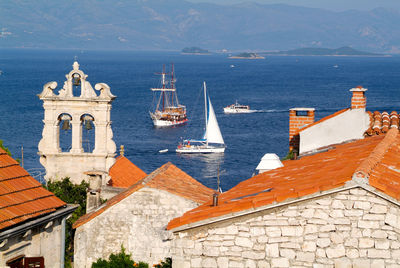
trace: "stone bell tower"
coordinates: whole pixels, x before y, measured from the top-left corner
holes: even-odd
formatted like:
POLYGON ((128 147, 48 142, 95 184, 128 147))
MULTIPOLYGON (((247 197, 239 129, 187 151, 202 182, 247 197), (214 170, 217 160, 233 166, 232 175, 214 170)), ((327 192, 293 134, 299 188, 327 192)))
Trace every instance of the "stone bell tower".
POLYGON ((73 64, 73 70, 68 73, 62 89, 58 93, 54 92, 57 86, 57 82, 50 82, 44 85, 43 90, 38 96, 43 102, 44 114, 44 126, 41 139, 38 146, 40 162, 46 169, 45 180, 60 180, 66 177, 70 177, 71 181, 78 184, 83 180, 89 181, 87 175, 93 173, 100 174, 104 184, 108 179, 108 171, 115 161, 116 146, 112 138, 113 136, 110 117, 111 104, 115 96, 111 94, 109 85, 100 82, 94 86, 99 93, 98 95, 87 80, 87 76, 80 68, 76 60, 73 64), (92 139, 91 150, 83 149, 83 136, 89 129, 92 134, 92 139), (67 144, 63 149, 60 143, 67 144), (70 133, 68 137, 63 133, 70 133))

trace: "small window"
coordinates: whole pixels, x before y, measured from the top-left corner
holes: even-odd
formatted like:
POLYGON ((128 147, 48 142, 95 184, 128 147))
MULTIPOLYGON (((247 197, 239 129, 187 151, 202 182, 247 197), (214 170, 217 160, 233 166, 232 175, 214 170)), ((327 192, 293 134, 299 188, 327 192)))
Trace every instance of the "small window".
POLYGON ((25 257, 25 261, 24 268, 44 268, 44 258, 42 257, 25 257))
POLYGON ((44 268, 44 257, 27 257, 21 256, 8 261, 7 261, 6 265, 11 268, 44 268))

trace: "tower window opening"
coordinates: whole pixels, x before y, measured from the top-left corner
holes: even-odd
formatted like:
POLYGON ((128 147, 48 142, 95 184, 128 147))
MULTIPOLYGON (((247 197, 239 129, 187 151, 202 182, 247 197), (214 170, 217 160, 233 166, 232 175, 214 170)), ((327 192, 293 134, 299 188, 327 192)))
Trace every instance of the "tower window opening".
POLYGON ((81 75, 77 73, 74 73, 72 76, 73 95, 74 96, 80 96, 81 79, 81 75))
POLYGON ((82 148, 84 152, 88 153, 92 153, 94 149, 95 141, 95 129, 94 120, 93 116, 92 116, 88 114, 85 114, 81 116, 82 139, 82 148))
POLYGON ((61 152, 69 152, 71 148, 72 144, 72 132, 71 123, 72 119, 71 115, 67 114, 63 113, 65 114, 61 114, 58 118, 58 143, 59 147, 61 150, 61 152))

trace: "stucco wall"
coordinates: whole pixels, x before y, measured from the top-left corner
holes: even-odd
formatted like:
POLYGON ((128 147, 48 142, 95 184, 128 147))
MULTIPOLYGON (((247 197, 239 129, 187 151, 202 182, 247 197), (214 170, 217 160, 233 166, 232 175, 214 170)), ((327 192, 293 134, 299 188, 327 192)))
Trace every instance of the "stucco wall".
POLYGON ((364 267, 400 267, 393 265, 400 264, 400 209, 395 205, 360 188, 356 188, 338 193, 249 215, 180 232, 175 234, 173 258, 174 267, 308 267, 364 267))
POLYGON ((366 109, 354 109, 352 110, 348 110, 340 114, 308 128, 300 132, 300 154, 314 150, 322 147, 355 139, 362 139, 364 132, 369 128, 369 117, 365 110, 366 109))
POLYGON ((100 258, 107 258, 112 253, 119 252, 122 245, 126 248, 127 252, 131 253, 134 260, 147 262, 151 265, 160 261, 167 257, 171 257, 171 250, 170 252, 172 234, 164 229, 168 222, 172 219, 197 206, 195 202, 183 198, 162 190, 145 187, 126 198, 83 225, 77 228, 75 235, 75 248, 74 257, 75 267, 91 267, 91 264, 100 258))
POLYGON ((61 219, 53 220, 53 225, 46 228, 46 224, 39 227, 33 228, 31 233, 27 233, 15 236, 8 239, 8 243, 2 248, 0 248, 0 267, 6 267, 5 265, 7 261, 19 256, 25 255, 27 257, 44 257, 46 267, 60 267, 61 263, 61 234, 62 230, 61 219))

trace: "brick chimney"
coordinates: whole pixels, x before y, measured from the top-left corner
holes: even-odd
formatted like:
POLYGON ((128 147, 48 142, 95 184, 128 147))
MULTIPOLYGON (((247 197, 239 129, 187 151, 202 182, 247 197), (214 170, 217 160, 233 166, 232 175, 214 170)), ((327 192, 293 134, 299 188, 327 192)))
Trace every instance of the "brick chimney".
POLYGON ((365 91, 367 91, 367 89, 362 87, 363 86, 358 86, 355 88, 350 89, 350 91, 354 93, 353 94, 351 101, 351 109, 365 109, 366 107, 366 102, 365 91))
POLYGON ((289 150, 291 151, 295 150, 298 154, 299 150, 299 143, 300 139, 299 134, 299 130, 304 127, 310 124, 314 123, 315 112, 315 108, 291 108, 289 114, 289 150))

